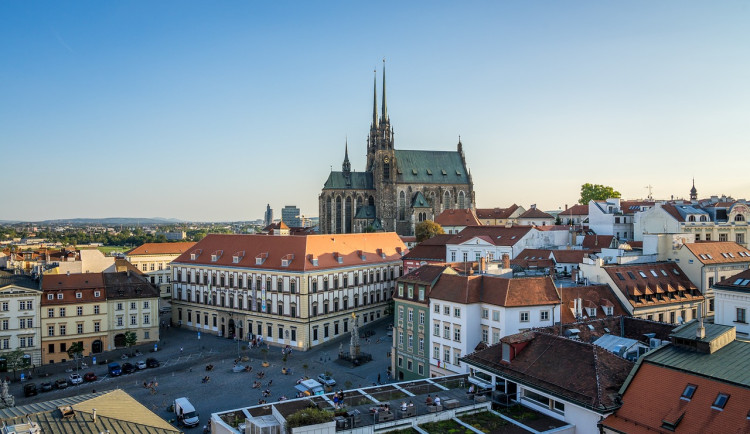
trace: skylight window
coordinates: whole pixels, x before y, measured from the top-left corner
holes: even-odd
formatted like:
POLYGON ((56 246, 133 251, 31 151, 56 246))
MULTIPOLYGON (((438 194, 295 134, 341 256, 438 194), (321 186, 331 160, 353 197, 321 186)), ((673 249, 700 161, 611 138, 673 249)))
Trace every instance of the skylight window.
POLYGON ((748 286, 749 283, 750 285, 750 279, 746 279, 740 284, 743 286, 748 286))
POLYGON ((723 410, 728 400, 729 396, 728 394, 720 393, 719 393, 716 398, 713 404, 712 403, 712 408, 720 410, 723 410))
POLYGON ((668 276, 667 272, 663 269, 660 270, 663 275, 663 276, 667 277, 668 276))
POLYGON ((734 253, 728 252, 727 255, 732 258, 734 258, 736 257, 732 254, 734 253))
POLYGON ((732 284, 737 285, 741 285, 741 282, 744 280, 741 278, 738 279, 732 284))
POLYGON ((680 275, 679 271, 677 269, 673 269, 673 273, 676 275, 680 275))
POLYGON ((617 272, 616 273, 617 277, 621 280, 625 280, 624 276, 621 273, 617 272))
POLYGON ((707 258, 705 254, 700 254, 699 257, 704 260, 708 259, 707 258))
POLYGON ((712 260, 714 259, 710 254, 706 254, 706 256, 709 257, 707 258, 712 260))
POLYGON ((659 277, 658 276, 655 270, 650 270, 651 274, 655 277, 659 277))
POLYGON ((646 274, 642 271, 638 271, 639 275, 644 278, 647 278, 646 274))
POLYGON ((627 271, 628 276, 632 279, 635 280, 635 276, 631 271, 627 271))
POLYGON ((692 384, 687 384, 681 396, 681 398, 688 400, 692 399, 693 396, 697 388, 697 386, 692 384))

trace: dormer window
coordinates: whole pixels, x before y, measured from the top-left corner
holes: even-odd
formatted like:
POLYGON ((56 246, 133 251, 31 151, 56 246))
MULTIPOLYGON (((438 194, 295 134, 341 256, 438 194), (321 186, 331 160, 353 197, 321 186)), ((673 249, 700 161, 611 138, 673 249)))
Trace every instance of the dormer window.
POLYGON ((211 256, 211 261, 216 263, 221 256, 223 252, 222 250, 218 250, 218 251, 213 252, 211 256))
POLYGON ((590 308, 586 308, 588 312, 589 316, 594 317, 596 316, 596 308, 594 307, 588 307, 590 308))
POLYGON ((288 267, 294 258, 294 255, 292 254, 288 254, 283 257, 281 261, 281 266, 284 267, 288 267))
POLYGON ((63 298, 63 294, 62 293, 58 293, 57 295, 57 299, 60 300, 64 299, 63 298))
POLYGON ((77 299, 81 299, 82 297, 82 293, 80 292, 76 292, 76 297, 77 299))
POLYGON ((259 254, 256 258, 255 264, 257 265, 261 265, 264 263, 268 256, 268 253, 266 252, 259 254))
POLYGON ((201 249, 197 249, 192 252, 191 251, 190 259, 194 261, 195 260, 199 257, 202 252, 202 250, 201 249))
POLYGON ((238 251, 240 252, 235 252, 232 258, 232 262, 236 264, 240 262, 246 253, 243 251, 238 251))

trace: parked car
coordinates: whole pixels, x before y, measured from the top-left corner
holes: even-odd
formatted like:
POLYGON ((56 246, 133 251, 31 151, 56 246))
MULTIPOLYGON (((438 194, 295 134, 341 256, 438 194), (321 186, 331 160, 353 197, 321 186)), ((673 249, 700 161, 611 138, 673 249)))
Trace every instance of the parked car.
POLYGON ((24 396, 27 397, 33 396, 37 395, 38 391, 37 387, 35 383, 27 383, 24 387, 24 396))
POLYGON ((83 379, 79 374, 75 373, 71 373, 68 378, 69 382, 73 385, 78 385, 83 383, 83 379))
POLYGON ((125 374, 130 374, 134 372, 135 372, 136 368, 135 367, 132 363, 127 362, 122 365, 122 373, 125 374))
POLYGON ((160 364, 158 360, 154 358, 149 358, 146 360, 146 364, 148 368, 155 368, 160 366, 160 364))
POLYGON ((333 387, 336 385, 336 381, 331 376, 324 374, 320 374, 318 377, 318 381, 324 385, 327 386, 333 387))
POLYGON ((98 378, 95 374, 94 372, 89 372, 85 374, 84 373, 83 380, 87 382, 92 382, 98 380, 98 378))
POLYGON ((43 392, 47 392, 53 390, 53 383, 51 382, 45 382, 40 384, 40 391, 43 392))
POLYGON ((142 370, 147 368, 146 362, 141 360, 136 363, 136 366, 137 370, 142 370))
POLYGON ((57 389, 65 389, 68 387, 68 383, 66 379, 62 378, 60 378, 54 382, 54 387, 57 389))

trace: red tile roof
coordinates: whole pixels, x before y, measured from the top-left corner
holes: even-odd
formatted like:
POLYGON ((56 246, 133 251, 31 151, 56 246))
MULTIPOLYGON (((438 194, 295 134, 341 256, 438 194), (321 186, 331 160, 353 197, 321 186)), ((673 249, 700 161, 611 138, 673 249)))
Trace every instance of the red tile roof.
POLYGON ((578 264, 583 262, 583 258, 594 252, 590 250, 566 250, 552 250, 552 254, 557 264, 558 263, 578 264))
POLYGON ((498 344, 466 356, 463 360, 472 365, 485 368, 511 380, 542 390, 555 396, 584 407, 603 413, 613 410, 619 406, 617 399, 619 390, 633 367, 633 363, 592 344, 580 342, 558 336, 537 332, 525 332, 503 338, 502 342, 512 345, 517 352, 509 363, 502 361, 502 344, 498 344))
POLYGON ((115 273, 103 273, 104 281, 108 299, 154 298, 159 297, 159 290, 143 277, 139 274, 126 272, 119 272, 115 273))
POLYGON ((43 275, 42 280, 42 287, 43 293, 41 301, 41 306, 93 302, 106 300, 106 295, 104 281, 102 273, 77 273, 68 275, 59 275, 55 274, 43 275), (99 290, 99 297, 95 297, 95 290, 99 290), (63 293, 63 299, 59 299, 57 294, 63 293), (48 300, 48 294, 53 294, 53 299, 48 300), (81 298, 76 298, 76 293, 81 293, 81 298))
POLYGON ((307 271, 372 264, 385 263, 402 260, 401 252, 406 253, 406 247, 395 232, 377 233, 314 235, 297 236, 241 235, 209 234, 188 251, 176 258, 173 263, 190 265, 194 264, 218 266, 296 271, 307 271), (288 261, 287 266, 282 266, 282 260, 288 261), (191 259, 191 254, 197 254, 196 259, 191 259), (317 259, 318 265, 313 264, 313 259, 317 259), (365 261, 360 256, 365 255, 365 261), (233 257, 238 257, 235 263, 233 257))
POLYGON ((433 288, 431 294, 431 298, 466 304, 482 302, 499 306, 512 307, 558 304, 560 300, 554 283, 549 276, 516 278, 504 278, 487 274, 470 276, 460 275, 443 274, 433 288))
POLYGON ((434 221, 442 226, 472 226, 481 225, 481 222, 480 222, 472 209, 447 209, 437 216, 434 221))
POLYGON ((450 234, 442 234, 423 241, 410 250, 408 253, 403 256, 403 260, 425 260, 445 262, 446 256, 446 243, 454 236, 450 234))
POLYGON ((476 212, 477 217, 481 219, 506 219, 510 217, 519 207, 518 205, 514 204, 507 208, 499 208, 477 209, 476 212))
POLYGON ((532 218, 541 219, 549 219, 554 220, 553 216, 536 208, 530 208, 518 217, 520 219, 528 219, 532 218))
POLYGON ((660 262, 629 265, 605 266, 604 269, 621 292, 627 296, 628 300, 634 307, 638 307, 677 303, 688 301, 702 300, 703 296, 698 292, 696 287, 687 277, 677 264, 669 262, 660 262), (638 296, 640 301, 636 302, 634 296, 638 296), (651 296, 651 301, 647 301, 646 296, 651 296), (670 298, 671 294, 676 298, 670 298), (660 294, 662 299, 657 298, 660 294))
POLYGON ((498 225, 496 226, 468 226, 452 237, 447 244, 459 244, 477 237, 483 237, 483 239, 496 246, 510 246, 514 245, 530 231, 535 228, 531 226, 517 226, 507 227, 498 225))
POLYGON ((604 248, 610 248, 611 245, 614 238, 614 236, 610 235, 604 235, 586 234, 582 243, 582 247, 586 249, 595 249, 596 251, 600 251, 604 248))
POLYGON ((586 320, 599 319, 603 319, 609 317, 603 310, 603 306, 612 307, 613 311, 612 316, 628 315, 627 311, 621 303, 619 298, 615 295, 609 285, 592 285, 588 286, 566 287, 559 288, 562 298, 562 304, 561 315, 563 323, 573 323, 578 321, 574 314, 574 299, 581 299, 583 304, 583 308, 596 308, 595 316, 592 316, 588 310, 584 310, 583 314, 586 320))
POLYGON ((714 285, 715 288, 729 289, 745 291, 746 292, 750 291, 750 269, 748 269, 724 279, 714 285))
POLYGON ((750 250, 734 242, 708 241, 702 241, 693 243, 686 243, 680 248, 686 248, 703 264, 735 263, 744 262, 750 262, 750 250))
POLYGON ((146 243, 133 249, 127 253, 128 256, 147 255, 168 255, 181 254, 185 252, 196 244, 195 242, 176 242, 170 243, 166 242, 164 243, 146 243))
POLYGON ((637 371, 622 397, 623 406, 616 413, 604 419, 603 425, 620 432, 635 433, 673 432, 682 433, 746 433, 750 432, 750 419, 748 419, 748 404, 750 400, 750 389, 683 371, 660 366, 650 363, 646 360, 637 371), (716 410, 711 407, 720 392, 730 396, 723 410, 716 410), (680 399, 688 384, 697 386, 690 400, 680 399), (675 429, 664 429, 664 422, 670 422, 676 425, 675 429))
POLYGON ((545 249, 524 249, 515 258, 511 260, 511 264, 526 268, 543 268, 554 267, 555 263, 551 258, 551 250, 545 249))
POLYGON ((677 221, 682 222, 686 221, 684 219, 677 209, 673 204, 664 204, 660 207, 677 221))
POLYGON ((562 217, 585 216, 588 216, 589 212, 589 207, 586 205, 576 204, 560 213, 559 215, 562 217))

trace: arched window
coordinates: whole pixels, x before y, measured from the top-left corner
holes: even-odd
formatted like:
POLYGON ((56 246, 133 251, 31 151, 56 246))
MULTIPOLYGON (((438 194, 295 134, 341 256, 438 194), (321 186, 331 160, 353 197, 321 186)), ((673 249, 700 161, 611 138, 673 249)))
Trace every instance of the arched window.
POLYGON ((368 198, 368 204, 369 206, 373 206, 375 205, 374 201, 374 197, 370 195, 368 198))
POLYGON ((311 315, 313 316, 317 316, 318 314, 318 304, 317 302, 313 302, 312 305, 312 310, 311 315))
POLYGON ((328 227, 329 233, 333 233, 334 231, 334 221, 332 213, 332 200, 330 196, 326 198, 326 203, 324 212, 328 220, 328 227))
POLYGON ((460 191, 458 197, 458 208, 460 209, 464 209, 466 208, 465 203, 465 196, 463 191, 460 191))
POLYGON ((406 192, 402 191, 399 194, 399 220, 405 220, 406 208, 406 204, 405 193, 406 192))
POLYGON ((443 210, 451 209, 450 196, 450 192, 446 190, 444 193, 443 208, 443 210))
POLYGON ((295 303, 291 303, 293 304, 290 304, 290 315, 292 318, 296 318, 297 316, 297 307, 295 303))
POLYGON ((341 196, 336 196, 335 213, 335 233, 342 233, 342 225, 343 221, 342 216, 342 201, 341 196))
POLYGON ((737 214, 734 219, 735 222, 741 222, 746 220, 742 214, 737 214))
POLYGON ((270 277, 266 279, 266 284, 265 289, 268 291, 272 291, 273 289, 272 285, 272 281, 270 277))
POLYGON ((688 221, 691 222, 695 222, 695 217, 694 215, 690 215, 688 218, 688 221))
POLYGON ((700 221, 702 222, 706 222, 708 220, 706 215, 701 215, 700 217, 700 221))
POLYGON ((353 204, 351 196, 347 196, 345 203, 345 207, 344 218, 345 222, 344 225, 345 233, 352 233, 352 210, 353 204))

